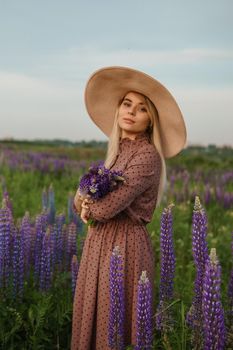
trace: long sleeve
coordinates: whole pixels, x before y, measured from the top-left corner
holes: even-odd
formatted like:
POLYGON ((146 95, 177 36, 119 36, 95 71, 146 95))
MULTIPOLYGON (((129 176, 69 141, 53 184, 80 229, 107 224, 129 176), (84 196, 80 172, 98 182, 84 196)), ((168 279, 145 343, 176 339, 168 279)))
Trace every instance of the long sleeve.
POLYGON ((125 170, 123 175, 126 181, 122 184, 119 184, 118 188, 109 193, 104 197, 90 205, 90 217, 95 220, 103 222, 112 218, 125 209, 130 206, 133 201, 147 190, 151 188, 151 186, 159 186, 160 175, 161 171, 161 161, 159 153, 154 149, 150 149, 149 151, 143 152, 137 152, 129 162, 125 170))

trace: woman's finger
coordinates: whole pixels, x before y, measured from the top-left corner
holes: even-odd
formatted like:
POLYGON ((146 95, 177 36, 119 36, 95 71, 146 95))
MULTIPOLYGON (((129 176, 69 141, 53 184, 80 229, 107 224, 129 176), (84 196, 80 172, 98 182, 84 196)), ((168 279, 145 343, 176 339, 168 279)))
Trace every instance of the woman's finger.
POLYGON ((82 220, 85 224, 87 223, 89 218, 89 214, 87 210, 84 208, 83 210, 82 208, 81 215, 82 216, 80 216, 82 220))
POLYGON ((89 209, 89 207, 87 203, 83 202, 82 201, 81 207, 85 209, 89 209))
POLYGON ((89 199, 85 198, 84 201, 85 203, 89 204, 93 203, 93 200, 88 198, 89 199))

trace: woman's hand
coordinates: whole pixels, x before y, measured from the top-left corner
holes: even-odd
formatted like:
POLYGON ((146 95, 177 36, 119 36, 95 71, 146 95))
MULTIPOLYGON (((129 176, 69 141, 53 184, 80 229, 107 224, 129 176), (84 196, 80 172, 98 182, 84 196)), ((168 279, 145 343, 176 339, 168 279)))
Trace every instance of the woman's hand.
POLYGON ((81 214, 82 208, 82 204, 85 198, 85 197, 80 194, 79 189, 78 189, 75 195, 74 200, 74 205, 76 210, 79 215, 81 214))
POLYGON ((90 213, 89 204, 93 202, 92 199, 91 201, 89 195, 88 197, 84 199, 81 205, 82 208, 80 218, 81 216, 82 221, 86 224, 87 223, 89 218, 90 218, 90 213))
POLYGON ((79 189, 78 189, 75 195, 74 200, 74 206, 77 212, 80 216, 81 220, 86 224, 90 216, 89 205, 91 203, 93 203, 90 196, 89 195, 85 196, 82 196, 80 193, 79 189))

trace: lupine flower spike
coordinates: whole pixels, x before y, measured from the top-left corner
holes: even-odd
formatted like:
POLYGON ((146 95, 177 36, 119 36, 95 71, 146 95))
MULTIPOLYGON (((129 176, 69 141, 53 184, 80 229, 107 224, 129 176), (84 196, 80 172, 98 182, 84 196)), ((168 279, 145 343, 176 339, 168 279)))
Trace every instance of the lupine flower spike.
MULTIPOLYGON (((228 316, 229 334, 229 342, 232 343, 233 343, 233 267, 232 267, 229 280, 228 287, 228 304, 229 308, 228 312, 228 316)), ((231 246, 232 254, 232 263, 233 261, 233 230, 232 233, 232 242, 231 246)))
POLYGON ((30 262, 32 251, 32 241, 31 237, 32 231, 30 220, 29 212, 26 212, 22 220, 20 228, 20 234, 23 239, 24 260, 25 266, 25 273, 26 277, 29 277, 30 270, 30 266, 31 260, 30 262))
POLYGON ((67 228, 67 240, 66 255, 66 259, 68 268, 70 268, 73 255, 77 255, 77 251, 76 234, 76 226, 74 223, 70 223, 67 228))
POLYGON ((135 350, 147 350, 152 349, 152 319, 152 287, 148 277, 146 271, 142 271, 138 285, 137 309, 137 326, 136 345, 135 350))
POLYGON ((113 251, 110 261, 110 307, 109 318, 108 335, 109 345, 111 349, 123 350, 124 348, 124 304, 123 267, 122 257, 120 253, 120 249, 119 246, 116 246, 113 251))
POLYGON ((12 215, 11 211, 7 205, 7 203, 5 199, 3 199, 2 209, 1 207, 0 210, 0 288, 5 288, 9 285, 10 279, 10 260, 11 240, 12 230, 14 226, 13 223, 12 215))
POLYGON ((173 291, 175 268, 175 255, 173 241, 173 225, 172 208, 175 204, 171 204, 166 208, 165 208, 162 214, 161 220, 160 243, 161 268, 160 279, 159 300, 159 304, 157 309, 156 318, 156 328, 161 331, 165 333, 171 329, 173 324, 170 312, 171 311, 167 308, 173 297, 173 291))
POLYGON ((54 191, 52 183, 49 187, 48 196, 48 221, 51 225, 52 224, 55 222, 55 216, 56 212, 55 205, 55 196, 54 191))
POLYGON ((23 292, 24 280, 24 258, 25 254, 24 249, 24 238, 23 233, 19 231, 18 227, 14 227, 12 230, 13 238, 13 242, 12 261, 13 283, 13 294, 15 298, 18 294, 18 296, 22 297, 23 292))
POLYGON ((42 291, 46 291, 50 288, 51 284, 52 275, 51 272, 51 263, 52 259, 51 254, 51 230, 52 229, 48 228, 43 238, 41 255, 41 259, 40 266, 41 266, 40 273, 40 290, 42 291))
POLYGON ((194 287, 194 295, 191 307, 187 315, 187 321, 188 325, 192 328, 193 332, 192 337, 192 343, 201 346, 202 334, 203 330, 202 317, 202 297, 203 281, 206 261, 208 260, 208 249, 206 240, 207 232, 207 219, 205 211, 202 207, 198 196, 195 197, 195 202, 192 221, 192 249, 195 267, 196 267, 196 275, 194 287))
POLYGON ((74 297, 75 293, 76 284, 78 273, 79 266, 78 262, 77 257, 76 255, 73 255, 72 260, 71 267, 72 283, 72 297, 74 297))
MULTIPOLYGON (((230 316, 232 317, 230 317, 233 321, 233 269, 232 267, 230 278, 228 289, 228 293, 230 309, 230 316)), ((232 254, 232 259, 233 257, 233 230, 232 233, 232 242, 231 246, 232 254)), ((232 260, 233 262, 233 259, 232 260)))
POLYGON ((223 350, 225 342, 226 335, 224 321, 224 313, 221 302, 220 287, 221 289, 221 268, 218 261, 216 254, 216 249, 212 247, 210 255, 210 259, 206 262, 204 278, 203 283, 203 298, 202 302, 203 318, 204 342, 203 350, 223 350))

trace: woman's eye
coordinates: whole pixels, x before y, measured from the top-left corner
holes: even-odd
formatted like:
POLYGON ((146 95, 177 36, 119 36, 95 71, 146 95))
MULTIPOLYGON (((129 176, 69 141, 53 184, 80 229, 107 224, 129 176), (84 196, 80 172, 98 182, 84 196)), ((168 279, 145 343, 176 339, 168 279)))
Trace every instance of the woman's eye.
POLYGON ((147 112, 147 109, 143 107, 139 110, 142 112, 147 112))
POLYGON ((129 107, 130 105, 130 103, 126 101, 125 102, 124 100, 123 105, 129 107))

